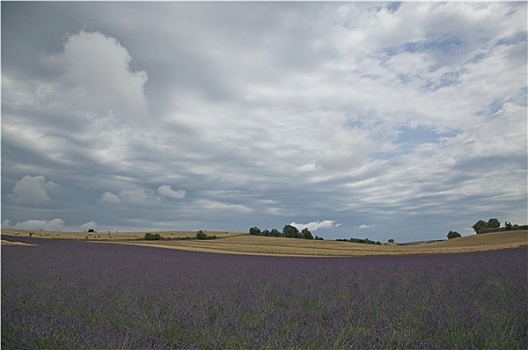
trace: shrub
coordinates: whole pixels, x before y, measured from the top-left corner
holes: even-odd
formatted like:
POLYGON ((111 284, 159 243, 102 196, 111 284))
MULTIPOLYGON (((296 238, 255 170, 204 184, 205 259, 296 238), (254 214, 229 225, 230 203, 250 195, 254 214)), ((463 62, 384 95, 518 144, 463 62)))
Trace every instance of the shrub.
POLYGON ((447 233, 447 238, 450 239, 457 238, 461 237, 461 234, 455 231, 449 231, 448 235, 447 233))
POLYGON ((161 235, 157 233, 155 234, 154 234, 147 232, 144 237, 145 240, 161 240, 161 235))
POLYGON ((205 240, 211 239, 215 239, 217 238, 216 235, 210 236, 206 234, 203 230, 199 230, 196 235, 196 239, 205 240))

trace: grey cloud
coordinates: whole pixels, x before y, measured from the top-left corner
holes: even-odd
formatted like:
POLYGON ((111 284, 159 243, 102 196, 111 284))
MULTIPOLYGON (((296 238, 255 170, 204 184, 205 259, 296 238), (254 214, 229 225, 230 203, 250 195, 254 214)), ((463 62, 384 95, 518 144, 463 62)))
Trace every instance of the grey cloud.
POLYGON ((110 192, 104 192, 100 199, 100 202, 104 204, 104 203, 111 204, 116 204, 120 203, 120 197, 117 195, 110 192))
POLYGON ((2 196, 2 217, 13 222, 62 218, 74 229, 94 220, 100 229, 208 229, 245 230, 253 225, 277 229, 290 222, 315 223, 325 217, 341 224, 323 232, 329 236, 346 237, 368 233, 370 239, 385 240, 388 231, 399 241, 415 236, 444 237, 446 232, 489 213, 493 208, 508 221, 525 219, 519 214, 526 208, 525 174, 526 112, 526 55, 515 33, 526 32, 526 4, 426 4, 404 3, 399 6, 365 3, 7 3, 2 4, 3 55, 2 146, 2 187, 12 189, 23 176, 38 174, 61 185, 53 192, 47 190, 39 205, 14 201, 14 192, 2 196), (398 130, 433 130, 436 136, 423 141, 414 138, 412 131, 399 138, 398 130), (34 22, 39 31, 22 24, 34 22), (446 47, 450 40, 463 46, 446 47), (373 225, 369 230, 360 230, 362 225, 373 225), (85 54, 90 47, 97 55, 85 54))
POLYGON ((158 189, 158 194, 163 197, 167 197, 174 198, 178 199, 185 198, 186 194, 186 191, 181 189, 177 190, 173 190, 170 185, 161 185, 158 189))

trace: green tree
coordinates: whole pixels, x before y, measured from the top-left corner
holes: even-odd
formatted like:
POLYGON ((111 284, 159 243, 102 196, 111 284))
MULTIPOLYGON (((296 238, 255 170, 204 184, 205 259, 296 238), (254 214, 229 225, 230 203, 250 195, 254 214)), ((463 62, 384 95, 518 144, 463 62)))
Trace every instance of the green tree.
POLYGON ((460 233, 459 233, 455 231, 449 231, 448 235, 447 233, 447 238, 450 239, 457 238, 461 237, 460 233))
POLYGON ((478 220, 472 227, 478 235, 479 234, 484 232, 484 231, 488 226, 488 224, 482 220, 478 220))
POLYGON ((261 234, 261 230, 257 227, 253 227, 249 229, 249 233, 253 235, 259 235, 261 234))
POLYGON ((208 238, 207 234, 206 233, 205 234, 203 230, 199 230, 196 235, 196 238, 199 239, 203 240, 208 238))
POLYGON ((299 236, 299 232, 297 228, 291 225, 285 225, 282 232, 283 236, 289 238, 298 238, 299 236))
POLYGON ((496 218, 490 218, 487 224, 488 228, 494 229, 495 228, 500 228, 500 221, 496 218))
POLYGON ((161 235, 157 233, 155 234, 153 234, 149 232, 146 232, 144 238, 146 240, 161 240, 161 235))
POLYGON ((280 237, 282 236, 281 232, 274 228, 275 229, 273 229, 270 231, 270 235, 273 237, 280 237))
POLYGON ((306 228, 304 228, 301 232, 302 235, 304 239, 313 239, 313 236, 311 232, 306 228))

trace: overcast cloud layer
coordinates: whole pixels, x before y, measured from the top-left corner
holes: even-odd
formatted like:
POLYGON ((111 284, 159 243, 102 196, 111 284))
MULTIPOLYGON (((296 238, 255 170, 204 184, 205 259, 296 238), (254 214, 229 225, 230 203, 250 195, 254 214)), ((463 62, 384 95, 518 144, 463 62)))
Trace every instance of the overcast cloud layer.
POLYGON ((527 218, 527 3, 498 3, 136 3, 2 2, 2 227, 62 230, 198 230, 246 231, 253 226, 268 230, 292 223, 325 238, 363 238, 404 241, 444 238, 450 229, 469 235, 476 220, 493 217, 525 225, 527 218))

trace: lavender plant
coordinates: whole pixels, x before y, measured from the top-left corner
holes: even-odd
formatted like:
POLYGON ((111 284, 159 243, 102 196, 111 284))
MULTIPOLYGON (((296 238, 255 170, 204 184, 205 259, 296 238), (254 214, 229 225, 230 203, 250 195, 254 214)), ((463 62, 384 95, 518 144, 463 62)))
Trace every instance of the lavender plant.
POLYGON ((526 248, 462 254, 383 257, 313 258, 271 257, 202 253, 144 247, 57 240, 25 239, 39 244, 33 247, 7 246, 2 248, 2 324, 2 349, 54 348, 59 349, 351 349, 378 348, 401 349, 473 348, 510 349, 528 348, 528 297, 526 248))

